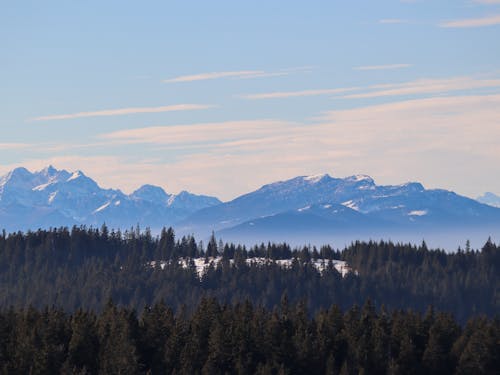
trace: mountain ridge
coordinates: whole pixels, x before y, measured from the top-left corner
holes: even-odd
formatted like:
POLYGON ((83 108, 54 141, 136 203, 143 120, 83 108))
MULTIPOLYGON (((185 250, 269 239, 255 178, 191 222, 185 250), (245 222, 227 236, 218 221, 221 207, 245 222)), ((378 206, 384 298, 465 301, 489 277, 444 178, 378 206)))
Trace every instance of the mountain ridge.
POLYGON ((440 242, 448 246, 449 242, 441 239, 462 236, 466 233, 471 238, 475 236, 482 241, 500 230, 500 210, 444 189, 426 189, 420 182, 409 182, 397 185, 377 185, 371 177, 364 175, 355 175, 344 178, 337 178, 325 175, 301 176, 265 185, 256 190, 219 205, 200 210, 178 224, 178 229, 187 233, 208 233, 211 229, 224 238, 234 241, 292 241, 296 243, 340 241, 346 243, 355 239, 399 238, 403 241, 408 238, 414 241, 430 238, 440 238, 440 242), (337 212, 339 206, 346 208, 341 215, 337 212))
POLYGON ((0 225, 7 229, 14 230, 38 229, 38 227, 79 225, 100 225, 105 222, 111 226, 119 228, 126 228, 139 223, 156 228, 171 225, 200 208, 221 203, 217 198, 189 193, 184 191, 178 194, 168 194, 160 187, 145 184, 129 195, 118 189, 103 189, 92 179, 79 170, 72 172, 56 169, 51 165, 39 171, 31 172, 23 167, 16 168, 0 178, 0 225))
POLYGON ((377 185, 371 176, 357 174, 343 178, 333 177, 328 174, 300 176, 267 184, 227 202, 222 202, 214 197, 193 194, 185 191, 175 194, 167 193, 162 187, 144 184, 129 195, 118 189, 104 189, 81 171, 70 172, 49 166, 40 171, 31 172, 21 166, 0 177, 0 227, 10 230, 24 230, 59 226, 86 225, 100 226, 104 223, 113 228, 127 229, 137 224, 158 231, 163 227, 173 226, 178 234, 195 234, 205 239, 213 230, 219 235, 239 241, 246 237, 255 240, 288 240, 295 235, 301 243, 320 238, 327 240, 341 235, 351 239, 393 237, 399 235, 429 237, 440 231, 474 232, 482 227, 485 236, 495 234, 500 227, 500 208, 493 207, 444 189, 426 189, 420 182, 409 182, 397 185, 377 185))

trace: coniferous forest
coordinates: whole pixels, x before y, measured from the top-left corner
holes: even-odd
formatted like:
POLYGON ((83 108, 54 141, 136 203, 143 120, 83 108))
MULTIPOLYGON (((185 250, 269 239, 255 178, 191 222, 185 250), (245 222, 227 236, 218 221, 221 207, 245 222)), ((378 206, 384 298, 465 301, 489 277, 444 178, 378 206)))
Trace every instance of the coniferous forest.
POLYGON ((0 372, 8 374, 171 374, 440 374, 498 374, 499 359, 500 320, 481 317, 471 318, 463 328, 451 315, 430 310, 424 314, 408 311, 377 311, 371 302, 342 311, 335 305, 310 316, 304 304, 290 305, 284 297, 279 306, 270 311, 249 302, 228 305, 219 303, 214 299, 203 299, 190 315, 182 308, 176 313, 162 303, 142 310, 139 318, 134 309, 118 307, 108 302, 100 314, 78 310, 70 315, 56 308, 6 310, 0 313, 0 372))
POLYGON ((1 234, 0 239, 0 368, 3 373, 51 374, 55 373, 124 374, 148 373, 333 374, 406 374, 497 373, 500 368, 500 248, 489 240, 478 250, 468 248, 451 253, 420 246, 387 242, 355 242, 340 251, 329 246, 292 248, 286 244, 263 244, 249 248, 219 241, 213 236, 205 245, 191 237, 176 238, 173 229, 164 229, 158 237, 137 228, 120 233, 104 226, 100 229, 81 227, 63 228, 23 233, 1 234), (197 272, 193 259, 205 258, 207 262, 217 257, 222 260, 202 274, 197 272), (351 270, 343 275, 332 266, 338 260, 345 261, 351 270), (318 259, 332 260, 321 272, 312 265, 318 259), (250 263, 248 258, 269 259, 264 263, 250 263), (279 260, 292 259, 288 267, 281 266, 279 260))

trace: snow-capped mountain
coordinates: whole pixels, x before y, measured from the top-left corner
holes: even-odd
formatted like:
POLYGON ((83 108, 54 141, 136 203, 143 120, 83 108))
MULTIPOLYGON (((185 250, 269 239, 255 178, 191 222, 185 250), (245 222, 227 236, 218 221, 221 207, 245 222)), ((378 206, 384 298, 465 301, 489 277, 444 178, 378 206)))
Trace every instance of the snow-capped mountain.
POLYGON ((128 196, 119 190, 100 188, 97 183, 80 171, 70 172, 49 167, 34 173, 19 167, 0 178, 0 229, 21 230, 85 224, 99 226, 104 223, 113 228, 127 229, 138 224, 156 230, 165 226, 173 226, 178 234, 193 234, 205 239, 213 230, 227 240, 250 242, 272 240, 282 240, 296 243, 329 241, 340 236, 347 241, 369 238, 386 238, 419 241, 438 237, 455 238, 457 232, 463 240, 476 236, 480 240, 500 234, 500 209, 441 189, 426 190, 418 181, 397 185, 378 186, 370 176, 358 175, 342 178, 335 178, 328 175, 302 176, 265 185, 259 189, 224 203, 213 197, 195 195, 184 191, 176 195, 167 193, 160 186, 144 185, 128 196))
POLYGON ((431 233, 444 232, 467 229, 471 233, 477 229, 483 229, 490 232, 500 228, 500 209, 488 206, 446 190, 437 189, 427 190, 418 182, 384 186, 376 185, 373 179, 364 175, 357 175, 344 178, 336 178, 326 175, 303 176, 266 185, 255 191, 237 198, 232 201, 200 210, 179 224, 179 227, 192 232, 215 230, 227 238, 253 238, 262 240, 279 238, 286 239, 285 235, 302 237, 307 241, 312 237, 334 235, 340 233, 354 239, 361 237, 389 237, 393 238, 402 233, 418 234, 421 239, 431 233))
POLYGON ((216 229, 233 226, 251 219, 272 215, 294 209, 298 209, 310 205, 324 203, 336 203, 347 202, 353 198, 351 192, 357 192, 356 197, 362 197, 365 191, 369 191, 375 186, 373 180, 367 176, 355 176, 344 179, 330 177, 330 175, 303 176, 266 185, 256 191, 246 194, 211 210, 204 209, 186 220, 187 225, 210 224, 216 229))
POLYGON ((79 170, 73 173, 50 166, 40 171, 32 173, 24 168, 17 168, 0 178, 0 226, 9 230, 34 229, 41 227, 81 224, 98 226, 105 222, 109 226, 123 229, 138 224, 155 228, 171 225, 200 209, 221 203, 217 198, 192 194, 184 191, 177 195, 166 193, 162 188, 146 184, 128 196, 119 190, 100 188, 96 182, 79 170))
POLYGON ((314 205, 340 205, 374 219, 404 222, 428 221, 429 218, 454 217, 463 220, 480 216, 489 216, 498 214, 499 210, 494 210, 473 200, 445 190, 426 190, 421 184, 416 182, 399 185, 380 186, 375 184, 373 179, 364 175, 358 175, 345 178, 334 178, 326 174, 318 176, 303 176, 266 185, 255 191, 239 197, 232 201, 213 207, 204 209, 187 219, 186 223, 212 224, 217 229, 233 226, 253 219, 271 216, 293 210, 302 210, 302 214, 307 214, 307 207, 314 205))
POLYGON ((490 192, 487 192, 481 196, 477 198, 477 202, 478 201, 482 203, 487 204, 491 206, 498 207, 500 208, 500 196, 496 195, 495 194, 490 192))

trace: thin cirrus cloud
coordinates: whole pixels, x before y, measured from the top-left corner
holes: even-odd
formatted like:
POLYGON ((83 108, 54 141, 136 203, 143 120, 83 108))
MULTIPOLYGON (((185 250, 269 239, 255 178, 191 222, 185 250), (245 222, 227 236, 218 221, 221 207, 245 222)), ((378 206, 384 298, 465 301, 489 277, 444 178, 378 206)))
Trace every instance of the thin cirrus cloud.
POLYGON ((365 71, 378 70, 390 70, 408 68, 412 66, 412 64, 388 64, 384 65, 380 65, 360 66, 352 68, 355 70, 365 71))
MULTIPOLYGON (((496 141, 500 135, 498 116, 500 95, 453 96, 407 100, 327 112, 314 121, 299 124, 276 120, 232 121, 227 122, 131 129, 100 136, 112 143, 148 143, 154 145, 164 145, 170 149, 173 145, 188 146, 193 144, 202 145, 176 158, 160 161, 156 164, 164 176, 175 176, 175 180, 155 182, 177 189, 188 189, 211 193, 223 198, 231 198, 261 184, 312 172, 332 172, 336 175, 348 175, 355 171, 368 171, 376 177, 391 182, 414 178, 432 181, 442 186, 457 187, 475 194, 476 178, 481 177, 478 161, 485 167, 494 170, 500 155, 496 141), (475 175, 468 184, 463 182, 464 173, 475 175), (440 155, 436 170, 429 170, 428 165, 436 162, 436 155, 440 155), (241 175, 241 170, 246 170, 245 175, 238 179, 228 179, 227 176, 241 175), (432 175, 436 171, 447 171, 437 176, 432 175), (264 163, 270 167, 261 168, 264 163)), ((130 183, 130 173, 124 170, 121 181, 130 183)), ((494 175, 487 184, 495 185, 494 175)))
POLYGON ((180 104, 176 105, 172 105, 155 107, 135 107, 115 109, 101 110, 97 111, 81 112, 66 114, 61 114, 41 116, 30 119, 33 121, 43 121, 62 120, 82 118, 108 116, 119 116, 135 114, 154 113, 177 111, 185 111, 209 109, 215 107, 212 105, 188 104, 180 104))
POLYGON ((243 71, 234 71, 214 72, 204 73, 189 75, 185 75, 176 77, 162 81, 165 83, 188 82, 219 79, 222 78, 246 78, 261 75, 266 73, 260 70, 245 70, 243 71))
POLYGON ((31 146, 30 144, 22 143, 0 143, 0 151, 3 150, 10 150, 23 149, 27 148, 31 146))
POLYGON ((401 95, 431 94, 436 93, 446 93, 455 91, 492 88, 500 87, 500 79, 475 79, 471 77, 451 77, 453 78, 433 79, 421 79, 407 82, 371 85, 364 87, 351 87, 324 89, 315 89, 295 91, 274 92, 240 95, 239 97, 251 100, 276 99, 313 96, 326 95, 334 95, 341 94, 340 98, 347 99, 354 99, 396 96, 401 95))
POLYGON ((101 135, 99 138, 118 144, 145 144, 168 145, 170 146, 178 144, 186 145, 201 144, 219 144, 232 141, 236 139, 248 139, 257 136, 269 136, 283 132, 290 123, 284 121, 264 119, 262 120, 236 121, 230 121, 211 123, 199 123, 188 125, 157 126, 125 130, 118 131, 101 135))
POLYGON ((498 25, 500 24, 500 15, 493 15, 480 18, 475 18, 456 20, 442 22, 439 26, 443 28, 467 28, 482 27, 498 25))
POLYGON ((164 80, 162 81, 165 83, 170 83, 191 82, 229 78, 238 79, 248 79, 268 77, 283 76, 299 72, 310 72, 312 68, 311 66, 305 66, 303 67, 298 67, 282 69, 275 72, 269 72, 261 70, 251 70, 233 71, 211 72, 188 75, 184 75, 164 80))
POLYGON ((455 91, 480 89, 495 88, 500 87, 500 79, 484 79, 480 80, 469 77, 457 77, 446 79, 423 79, 397 84, 374 85, 367 88, 371 90, 375 89, 375 91, 356 93, 342 96, 345 99, 359 99, 383 97, 409 95, 429 94, 442 93, 447 93, 455 91))
POLYGON ((108 187, 118 187, 128 191, 135 189, 138 180, 168 187, 168 191, 179 191, 185 189, 229 199, 266 183, 303 174, 330 172, 337 176, 349 175, 355 172, 369 172, 380 183, 391 183, 413 179, 432 182, 437 187, 459 188, 462 192, 477 196, 477 179, 490 186, 496 186, 495 174, 483 175, 484 168, 496 170, 500 154, 497 140, 500 136, 498 109, 500 105, 500 94, 486 95, 454 96, 414 99, 326 112, 318 120, 299 123, 276 120, 233 121, 132 129, 109 133, 100 137, 109 143, 105 154, 52 156, 47 159, 26 160, 22 165, 39 168, 51 163, 71 170, 81 169, 108 187), (143 159, 109 154, 111 145, 146 143, 153 146, 178 147, 190 150, 176 156, 153 158, 145 154, 143 159), (237 175, 238 179, 227 177, 237 175), (437 167, 430 169, 431 164, 437 167))
POLYGON ((239 97, 246 99, 252 100, 271 99, 288 98, 295 97, 303 97, 314 96, 327 95, 338 94, 358 90, 358 87, 350 87, 348 88, 343 88, 321 89, 314 89, 294 91, 272 92, 267 93, 249 94, 239 95, 239 97))

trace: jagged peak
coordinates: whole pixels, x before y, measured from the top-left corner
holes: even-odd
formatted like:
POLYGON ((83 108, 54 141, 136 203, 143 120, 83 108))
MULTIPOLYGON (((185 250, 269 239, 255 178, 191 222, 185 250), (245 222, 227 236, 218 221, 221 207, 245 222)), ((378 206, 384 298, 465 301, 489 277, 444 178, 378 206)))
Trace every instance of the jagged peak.
POLYGON ((45 178, 53 182, 57 180, 63 181, 64 180, 68 179, 69 176, 71 176, 71 173, 64 169, 59 170, 52 165, 47 166, 41 170, 33 173, 39 177, 45 178))
POLYGON ((32 173, 25 168, 23 167, 18 167, 5 174, 4 176, 0 177, 0 186, 4 186, 10 182, 14 181, 18 181, 19 182, 27 178, 32 178, 32 173))
POLYGON ((17 176, 27 176, 32 174, 31 172, 24 167, 16 167, 7 174, 8 178, 16 177, 17 176))
POLYGON ((186 190, 183 190, 179 192, 179 193, 171 195, 168 201, 168 204, 171 205, 177 200, 180 201, 190 200, 194 198, 201 199, 212 200, 216 201, 220 203, 221 202, 218 198, 206 195, 201 195, 192 193, 186 190))
POLYGON ((68 177, 67 181, 71 181, 77 179, 81 177, 86 177, 84 173, 80 170, 76 170, 78 171, 73 172, 69 178, 68 177))
POLYGON ((50 164, 38 172, 38 173, 43 174, 48 176, 53 175, 59 172, 61 172, 60 171, 56 169, 53 165, 50 164))
POLYGON ((151 192, 162 193, 166 195, 168 195, 162 187, 150 184, 145 184, 141 186, 132 193, 132 195, 142 193, 151 192))
POLYGON ((183 190, 178 193, 172 196, 179 197, 184 197, 190 196, 194 195, 186 190, 183 190))
POLYGON ((137 199, 148 201, 156 201, 154 200, 164 201, 168 200, 171 196, 170 194, 166 193, 164 189, 161 187, 149 184, 145 184, 140 187, 136 190, 130 195, 132 198, 137 199))

